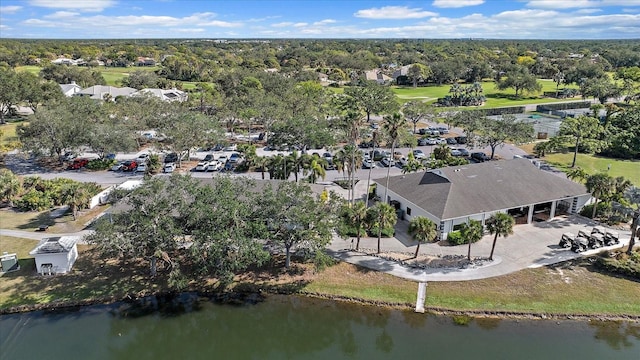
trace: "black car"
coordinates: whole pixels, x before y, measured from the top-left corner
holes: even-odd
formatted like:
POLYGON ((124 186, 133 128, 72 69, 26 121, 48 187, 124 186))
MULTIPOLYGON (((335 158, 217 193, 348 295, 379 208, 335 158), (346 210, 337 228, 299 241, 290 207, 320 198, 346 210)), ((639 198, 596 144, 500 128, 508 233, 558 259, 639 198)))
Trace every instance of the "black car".
POLYGON ((447 138, 446 140, 447 144, 452 145, 458 144, 457 140, 454 138, 447 138))
POLYGON ((178 154, 174 152, 167 154, 164 158, 164 163, 173 163, 178 161, 178 154))
POLYGON ((467 142, 467 137, 465 136, 459 136, 454 138, 458 144, 466 144, 467 142))
POLYGON ((490 157, 486 154, 483 152, 474 152, 470 154, 471 159, 472 159, 479 162, 482 162, 490 160, 490 157))

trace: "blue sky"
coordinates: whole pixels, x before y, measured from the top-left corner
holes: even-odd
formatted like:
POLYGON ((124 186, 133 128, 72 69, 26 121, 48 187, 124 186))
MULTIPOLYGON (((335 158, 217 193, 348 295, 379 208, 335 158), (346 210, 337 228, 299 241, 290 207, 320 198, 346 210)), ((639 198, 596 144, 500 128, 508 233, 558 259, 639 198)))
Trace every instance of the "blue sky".
POLYGON ((20 1, 0 0, 0 38, 268 38, 471 38, 538 39, 609 39, 640 38, 640 0, 436 0, 422 1, 308 0, 224 0, 24 0, 20 1))

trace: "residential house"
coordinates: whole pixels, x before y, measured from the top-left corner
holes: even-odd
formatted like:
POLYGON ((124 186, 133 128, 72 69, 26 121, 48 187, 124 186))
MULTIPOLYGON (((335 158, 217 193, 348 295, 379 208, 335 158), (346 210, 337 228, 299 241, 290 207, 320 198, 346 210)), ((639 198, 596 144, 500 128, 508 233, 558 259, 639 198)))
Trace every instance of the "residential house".
POLYGON ((92 99, 99 100, 106 100, 115 101, 116 98, 122 96, 128 97, 139 90, 128 87, 119 88, 119 87, 99 85, 97 85, 87 88, 76 93, 74 96, 79 96, 88 97, 92 99))
POLYGON ((174 101, 181 102, 188 100, 188 94, 183 91, 175 89, 163 89, 151 88, 147 88, 135 92, 130 96, 154 96, 159 98, 164 101, 168 101, 170 102, 174 101))
POLYGON ((137 66, 155 66, 156 64, 156 63, 155 59, 148 57, 138 57, 136 63, 137 66))
POLYGON ((74 95, 82 90, 82 88, 73 81, 69 84, 59 84, 61 90, 65 96, 69 97, 74 96, 74 95))
POLYGON ((365 71, 365 80, 370 81, 375 81, 379 84, 384 84, 389 83, 392 79, 388 76, 378 69, 373 69, 375 70, 371 70, 365 71))
MULTIPOLYGON (((528 224, 534 221, 545 221, 554 217, 561 213, 577 213, 592 197, 583 185, 538 168, 528 159, 517 158, 512 160, 494 161, 450 167, 391 177, 389 183, 387 199, 382 199, 394 204, 407 221, 417 216, 427 217, 437 224, 440 238, 445 240, 449 232, 456 230, 471 219, 484 223, 492 215, 499 212, 508 213, 516 219, 516 224, 528 224)), ((376 179, 378 196, 384 196, 386 183, 386 178, 376 179)))
POLYGON ((401 76, 407 76, 409 69, 412 65, 406 65, 396 69, 392 74, 392 76, 391 76, 394 81, 397 81, 397 78, 401 76))
POLYGON ((73 236, 62 236, 42 239, 34 249, 29 254, 34 256, 36 265, 36 269, 39 274, 45 275, 51 275, 67 273, 71 270, 78 256, 77 247, 77 243, 81 237, 73 236))

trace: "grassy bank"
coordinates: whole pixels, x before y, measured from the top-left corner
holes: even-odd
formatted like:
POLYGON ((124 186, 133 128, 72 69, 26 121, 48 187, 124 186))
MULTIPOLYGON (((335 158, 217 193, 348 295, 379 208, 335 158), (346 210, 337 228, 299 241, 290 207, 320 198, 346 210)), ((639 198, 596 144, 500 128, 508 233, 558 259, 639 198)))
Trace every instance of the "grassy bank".
MULTIPOLYGON (((581 264, 567 264, 553 268, 527 269, 507 276, 467 282, 429 282, 426 306, 456 310, 505 311, 558 314, 594 314, 640 316, 640 287, 637 282, 599 273, 586 261, 581 264)), ((134 259, 128 262, 106 261, 95 254, 86 246, 80 246, 80 256, 71 274, 61 276, 43 277, 36 275, 33 260, 27 255, 37 241, 4 237, 0 241, 3 251, 18 252, 22 267, 21 271, 0 277, 0 309, 23 305, 46 304, 57 302, 80 302, 90 299, 118 299, 128 295, 144 294, 169 290, 161 275, 155 280, 149 279, 145 263, 134 259)), ((319 294, 329 297, 344 297, 361 299, 366 301, 392 303, 415 303, 418 284, 342 262, 317 273, 309 266, 300 266, 293 275, 283 271, 278 264, 273 268, 258 272, 244 274, 238 277, 238 282, 266 289, 319 294)), ((191 285, 193 290, 212 291, 207 285, 215 282, 200 281, 191 285)))
MULTIPOLYGON (((636 186, 640 186, 640 161, 636 160, 624 160, 597 156, 586 154, 578 154, 576 161, 576 166, 580 167, 585 170, 588 174, 594 174, 600 172, 605 172, 614 177, 622 176, 629 180, 636 186)), ((547 154, 544 158, 547 162, 557 167, 561 170, 565 171, 569 170, 573 159, 573 153, 559 153, 547 154)))

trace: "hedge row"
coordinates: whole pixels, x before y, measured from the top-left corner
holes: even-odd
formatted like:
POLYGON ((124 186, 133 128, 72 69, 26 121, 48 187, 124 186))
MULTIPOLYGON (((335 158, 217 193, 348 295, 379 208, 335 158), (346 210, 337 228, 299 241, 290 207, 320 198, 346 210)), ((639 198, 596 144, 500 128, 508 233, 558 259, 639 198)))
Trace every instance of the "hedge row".
POLYGON ((590 108, 592 104, 588 101, 581 101, 577 102, 558 103, 548 104, 536 105, 536 112, 547 112, 556 110, 579 109, 586 108, 590 108))

